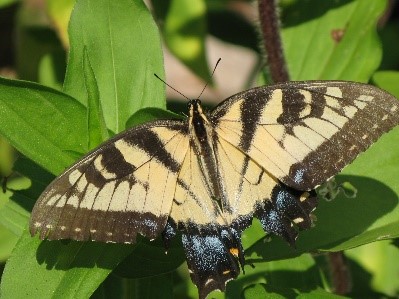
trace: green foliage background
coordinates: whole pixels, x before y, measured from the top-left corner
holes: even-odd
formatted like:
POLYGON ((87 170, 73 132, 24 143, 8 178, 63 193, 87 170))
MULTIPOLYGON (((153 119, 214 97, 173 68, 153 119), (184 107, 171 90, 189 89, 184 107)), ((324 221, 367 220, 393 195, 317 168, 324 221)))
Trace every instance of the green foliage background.
MULTIPOLYGON (((160 242, 143 240, 134 246, 67 241, 41 242, 37 237, 31 238, 27 230, 31 208, 45 186, 80 156, 112 135, 138 123, 156 118, 177 116, 165 110, 165 86, 153 78, 153 72, 164 78, 161 42, 194 73, 205 80, 210 80, 204 39, 209 33, 228 42, 251 48, 259 54, 256 24, 249 23, 229 8, 230 1, 194 0, 152 0, 153 16, 141 0, 98 0, 95 5, 87 0, 69 1, 47 0, 46 12, 53 22, 54 28, 43 28, 25 18, 31 13, 21 0, 18 24, 19 39, 16 66, 19 77, 36 83, 0 78, 0 176, 12 174, 5 193, 0 192, 0 259, 5 265, 0 287, 1 298, 107 298, 178 298, 197 297, 197 291, 183 265, 184 257, 178 238, 166 256, 160 242), (21 153, 16 162, 6 140, 21 153), (62 44, 70 47, 66 64, 62 44), (67 36, 66 29, 71 11, 70 21, 67 36)), ((322 200, 315 214, 317 218, 315 227, 300 234, 295 250, 276 237, 266 238, 257 222, 243 234, 243 240, 247 261, 256 264, 254 268, 246 265, 246 273, 228 285, 226 294, 215 292, 210 296, 218 298, 302 297, 310 298, 333 297, 327 263, 323 253, 344 250, 352 273, 353 290, 350 296, 362 297, 397 296, 399 292, 399 208, 398 204, 399 184, 399 127, 384 136, 336 178, 338 183, 348 181, 358 189, 357 198, 347 198, 341 195, 332 201, 322 200)), ((303 0, 299 1, 281 1, 282 33, 285 55, 292 80, 339 79, 373 83, 399 97, 398 21, 393 20, 378 28, 377 24, 387 5, 386 0, 340 0, 334 1, 303 0), (337 30, 344 33, 341 40, 334 39, 332 33, 337 30)), ((15 1, 0 1, 0 9, 15 1)))

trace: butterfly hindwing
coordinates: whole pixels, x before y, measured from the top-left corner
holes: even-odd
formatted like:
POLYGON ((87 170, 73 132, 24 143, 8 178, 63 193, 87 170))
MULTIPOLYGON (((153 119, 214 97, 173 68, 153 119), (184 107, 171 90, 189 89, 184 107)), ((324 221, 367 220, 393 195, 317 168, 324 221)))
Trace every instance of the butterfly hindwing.
POLYGON ((98 241, 134 243, 138 233, 151 238, 157 237, 163 230, 170 211, 178 173, 185 153, 188 149, 187 129, 184 123, 179 121, 156 121, 127 131, 110 140, 88 155, 83 158, 50 184, 41 196, 32 213, 30 230, 32 235, 39 231, 41 238, 56 239, 94 240, 98 241))
POLYGON ((345 166, 354 160, 358 154, 366 149, 384 133, 396 126, 399 121, 399 103, 393 96, 384 91, 365 84, 339 81, 307 81, 303 82, 289 82, 267 87, 258 87, 233 96, 220 104, 212 113, 211 118, 216 125, 216 132, 251 157, 273 175, 287 185, 300 190, 310 190, 336 174, 345 166))

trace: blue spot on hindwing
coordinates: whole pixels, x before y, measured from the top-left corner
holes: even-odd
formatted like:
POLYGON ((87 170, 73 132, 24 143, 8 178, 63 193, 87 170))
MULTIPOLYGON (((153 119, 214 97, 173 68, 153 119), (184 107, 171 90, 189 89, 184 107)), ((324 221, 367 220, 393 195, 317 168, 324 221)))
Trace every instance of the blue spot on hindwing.
POLYGON ((298 184, 303 182, 304 181, 303 177, 304 175, 304 171, 305 173, 304 169, 298 169, 295 173, 294 180, 297 184, 298 182, 298 184))

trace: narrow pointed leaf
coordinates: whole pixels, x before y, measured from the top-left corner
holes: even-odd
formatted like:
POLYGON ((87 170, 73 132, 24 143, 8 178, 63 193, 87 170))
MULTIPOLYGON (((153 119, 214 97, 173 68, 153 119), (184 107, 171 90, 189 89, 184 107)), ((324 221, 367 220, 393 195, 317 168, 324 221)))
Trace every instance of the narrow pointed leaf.
POLYGON ((87 99, 88 101, 87 106, 88 138, 88 148, 93 149, 101 143, 109 138, 108 132, 105 123, 102 107, 101 105, 99 92, 95 75, 92 68, 86 48, 85 47, 84 52, 83 64, 84 80, 87 93, 87 99))
POLYGON ((156 73, 164 79, 163 61, 159 33, 150 13, 142 0, 124 1, 101 0, 94 2, 78 0, 75 5, 69 26, 70 44, 70 50, 64 90, 87 106, 86 91, 82 69, 82 65, 85 46, 96 79, 107 128, 116 133, 124 130, 127 119, 138 109, 149 106, 154 107, 165 108, 164 84, 155 79, 153 74, 156 73))

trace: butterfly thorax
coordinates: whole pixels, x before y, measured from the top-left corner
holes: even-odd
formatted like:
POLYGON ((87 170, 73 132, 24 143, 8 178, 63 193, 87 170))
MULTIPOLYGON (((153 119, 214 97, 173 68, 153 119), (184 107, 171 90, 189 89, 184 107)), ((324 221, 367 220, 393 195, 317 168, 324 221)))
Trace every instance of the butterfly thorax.
POLYGON ((205 127, 205 123, 209 124, 209 122, 203 112, 202 109, 200 100, 196 99, 190 101, 189 104, 190 122, 189 120, 190 127, 194 130, 196 138, 197 138, 199 142, 206 142, 207 136, 207 132, 205 127))
POLYGON ((214 149, 215 137, 214 129, 211 123, 207 118, 201 107, 201 102, 199 99, 195 99, 188 102, 189 114, 189 127, 190 141, 195 150, 202 174, 203 174, 208 191, 211 196, 222 210, 222 201, 223 195, 219 177, 219 171, 217 167, 217 163, 214 149))

